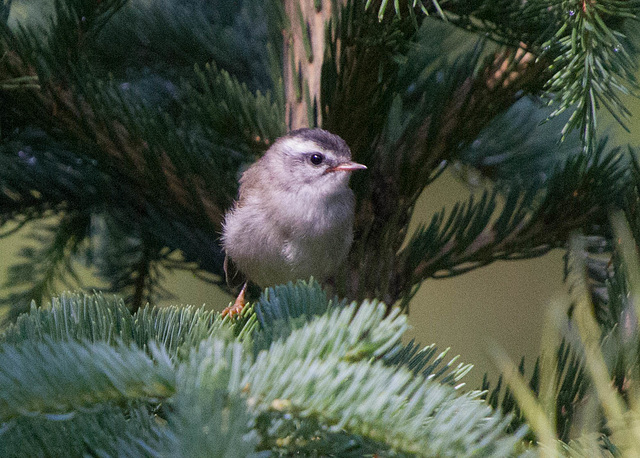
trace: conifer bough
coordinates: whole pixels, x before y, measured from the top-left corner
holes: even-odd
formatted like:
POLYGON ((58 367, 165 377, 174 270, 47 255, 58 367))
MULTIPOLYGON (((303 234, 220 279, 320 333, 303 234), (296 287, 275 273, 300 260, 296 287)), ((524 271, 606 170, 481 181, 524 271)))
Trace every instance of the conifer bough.
MULTIPOLYGON (((371 170, 351 183, 357 196, 354 245, 343 271, 330 282, 339 295, 356 299, 377 297, 389 304, 402 300, 405 305, 425 279, 456 275, 497 260, 535 256, 565 244, 572 229, 603 222, 607 206, 626 184, 620 155, 595 138, 595 110, 600 103, 622 114, 617 94, 633 88, 634 56, 624 37, 627 21, 637 16, 638 2, 459 1, 409 2, 390 2, 281 2, 196 6, 159 0, 143 5, 111 0, 89 5, 80 0, 64 0, 41 14, 46 27, 12 18, 15 3, 4 3, 0 39, 0 96, 1 224, 33 225, 53 215, 67 222, 40 230, 36 247, 22 251, 24 261, 10 271, 8 304, 27 306, 30 299, 42 299, 58 279, 72 279, 75 258, 92 259, 110 290, 124 294, 134 310, 162 292, 162 271, 181 268, 221 284, 222 258, 218 241, 222 216, 235 197, 237 172, 262 154, 274 139, 293 128, 318 125, 343 137, 357 160, 371 170), (548 100, 556 107, 555 115, 566 109, 572 112, 563 131, 558 125, 536 155, 547 158, 532 180, 528 170, 491 183, 495 190, 435 214, 430 224, 410 233, 409 226, 418 197, 455 161, 474 166, 495 180, 502 165, 518 160, 507 134, 495 136, 491 151, 496 161, 489 167, 468 160, 467 153, 497 121, 503 122, 523 98, 548 100), (569 136, 575 126, 585 155, 554 155, 558 138, 569 136)), ((526 140, 518 154, 534 156, 526 140)))

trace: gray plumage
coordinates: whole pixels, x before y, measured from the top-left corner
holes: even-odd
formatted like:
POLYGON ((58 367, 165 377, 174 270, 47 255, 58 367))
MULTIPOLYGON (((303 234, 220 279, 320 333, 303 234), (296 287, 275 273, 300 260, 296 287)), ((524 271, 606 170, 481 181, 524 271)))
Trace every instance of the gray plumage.
POLYGON ((258 161, 245 171, 240 180, 239 199, 225 216, 222 241, 227 257, 248 279, 263 287, 312 276, 321 281, 333 274, 345 260, 353 239, 354 195, 348 185, 350 172, 367 167, 351 162, 351 153, 345 141, 339 137, 321 129, 300 129, 278 139, 258 161))

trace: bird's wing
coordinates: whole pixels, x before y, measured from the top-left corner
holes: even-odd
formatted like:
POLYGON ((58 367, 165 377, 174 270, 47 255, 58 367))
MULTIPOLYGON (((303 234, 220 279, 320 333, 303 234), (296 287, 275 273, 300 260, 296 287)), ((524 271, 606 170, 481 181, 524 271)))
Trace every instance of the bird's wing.
POLYGON ((238 193, 238 198, 236 202, 236 207, 241 207, 252 192, 253 187, 246 184, 251 182, 260 181, 260 169, 255 165, 258 163, 254 163, 251 167, 244 171, 239 181, 240 185, 238 193))

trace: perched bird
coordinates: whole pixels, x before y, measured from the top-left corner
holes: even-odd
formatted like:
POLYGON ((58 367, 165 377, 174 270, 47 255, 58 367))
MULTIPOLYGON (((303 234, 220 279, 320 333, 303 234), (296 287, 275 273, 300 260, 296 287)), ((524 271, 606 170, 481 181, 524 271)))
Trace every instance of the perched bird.
POLYGON ((224 314, 235 315, 243 309, 247 280, 264 287, 312 276, 322 281, 332 275, 345 260, 353 240, 353 225, 355 197, 348 185, 350 175, 354 170, 367 169, 364 165, 352 162, 350 149, 343 139, 325 130, 305 128, 293 131, 275 141, 262 157, 244 172, 240 180, 239 198, 226 214, 223 226, 222 243, 226 253, 225 268, 229 284, 238 271, 243 276, 244 286, 234 305, 225 309, 224 314))

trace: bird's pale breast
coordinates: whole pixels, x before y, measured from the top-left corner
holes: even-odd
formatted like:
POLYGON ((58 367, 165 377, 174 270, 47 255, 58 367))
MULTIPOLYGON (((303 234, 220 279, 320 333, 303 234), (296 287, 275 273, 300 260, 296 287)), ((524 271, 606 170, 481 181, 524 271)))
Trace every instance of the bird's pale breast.
POLYGON ((345 186, 341 191, 323 199, 319 199, 313 195, 305 196, 298 195, 284 197, 276 202, 271 198, 259 195, 252 196, 250 200, 228 214, 225 220, 223 242, 225 250, 237 267, 251 280, 261 286, 269 286, 312 276, 322 281, 335 272, 347 256, 353 237, 352 231, 354 198, 352 191, 345 186), (259 202, 264 197, 265 201, 259 202))

